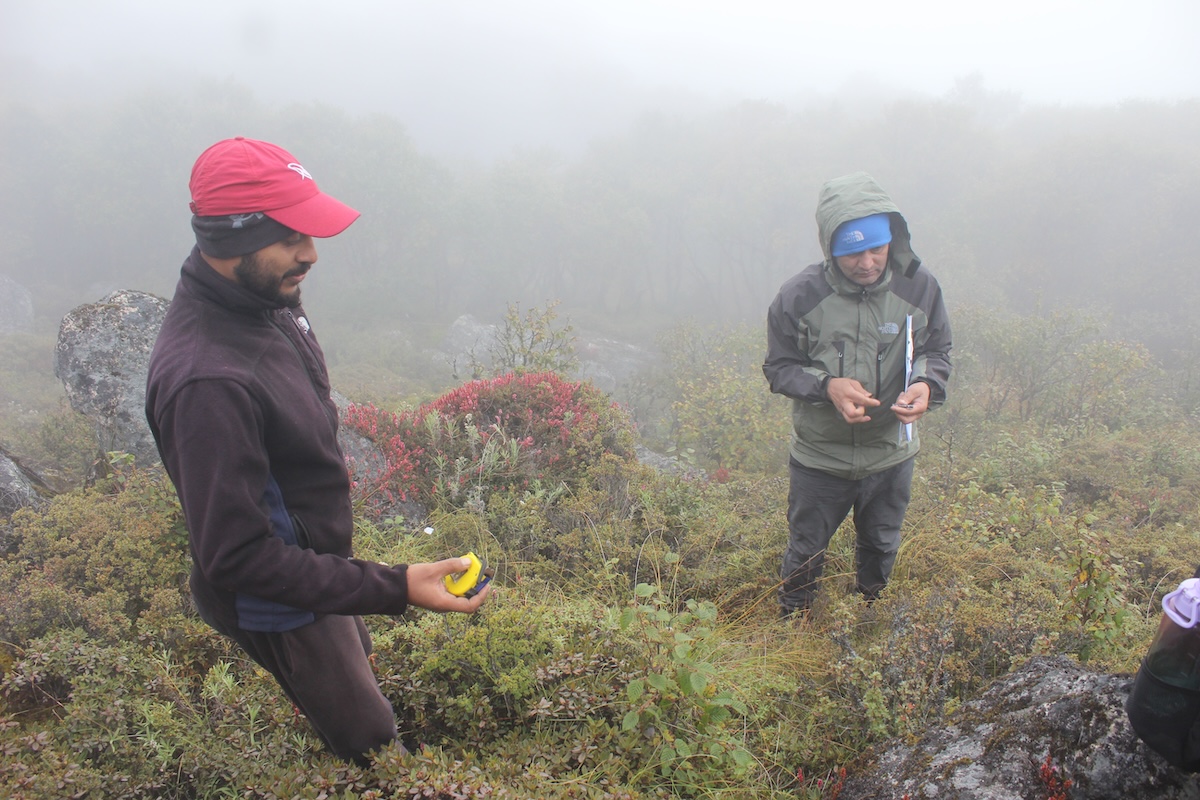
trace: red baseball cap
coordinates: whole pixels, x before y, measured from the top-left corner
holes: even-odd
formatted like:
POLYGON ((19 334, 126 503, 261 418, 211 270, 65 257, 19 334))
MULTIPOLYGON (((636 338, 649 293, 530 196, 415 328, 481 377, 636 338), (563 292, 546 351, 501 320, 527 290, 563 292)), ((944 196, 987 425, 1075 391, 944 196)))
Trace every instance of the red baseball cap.
POLYGON ((360 216, 359 212, 319 190, 311 174, 288 152, 274 144, 242 137, 219 141, 203 152, 194 164, 189 185, 192 200, 189 207, 196 216, 205 217, 262 212, 272 219, 297 232, 318 238, 331 237, 343 231, 360 216))

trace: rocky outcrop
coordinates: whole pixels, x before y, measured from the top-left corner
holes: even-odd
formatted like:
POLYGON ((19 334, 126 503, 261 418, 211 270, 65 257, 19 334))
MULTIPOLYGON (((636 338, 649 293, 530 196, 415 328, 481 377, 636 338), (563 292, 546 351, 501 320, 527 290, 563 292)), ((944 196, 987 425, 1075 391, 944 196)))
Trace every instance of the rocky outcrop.
POLYGON ((72 408, 88 417, 94 425, 99 452, 122 451, 132 454, 140 466, 158 462, 158 455, 144 415, 145 385, 149 358, 169 302, 156 296, 136 291, 119 291, 111 293, 98 302, 77 307, 62 319, 56 349, 55 374, 62 382, 72 408))
POLYGON ((18 509, 37 505, 51 493, 48 487, 32 472, 26 469, 0 446, 0 520, 8 518, 18 509))
POLYGON ((677 477, 692 481, 707 478, 705 471, 683 461, 676 457, 657 453, 640 444, 635 446, 635 451, 638 461, 660 473, 677 477))
POLYGON ((32 296, 29 291, 19 284, 0 274, 0 335, 21 332, 31 331, 33 327, 33 309, 32 296))
POLYGON ((865 755, 846 781, 838 800, 1045 800, 1049 798, 1103 800, 1197 800, 1200 796, 1200 780, 1172 767, 1139 740, 1129 724, 1124 707, 1132 681, 1131 675, 1096 674, 1063 657, 1038 658, 1003 678, 953 716, 942 729, 930 731, 916 742, 893 742, 865 755))

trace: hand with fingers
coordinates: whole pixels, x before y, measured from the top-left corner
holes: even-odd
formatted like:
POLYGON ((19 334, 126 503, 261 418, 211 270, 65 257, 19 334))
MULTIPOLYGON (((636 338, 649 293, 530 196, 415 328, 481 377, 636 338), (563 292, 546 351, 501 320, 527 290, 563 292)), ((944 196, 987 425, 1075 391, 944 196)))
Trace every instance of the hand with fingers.
POLYGON ((471 554, 465 556, 446 559, 437 562, 411 564, 407 566, 408 600, 411 605, 439 612, 475 613, 491 594, 490 576, 485 573, 483 565, 471 554), (474 575, 468 587, 464 578, 471 578, 472 571, 474 575))

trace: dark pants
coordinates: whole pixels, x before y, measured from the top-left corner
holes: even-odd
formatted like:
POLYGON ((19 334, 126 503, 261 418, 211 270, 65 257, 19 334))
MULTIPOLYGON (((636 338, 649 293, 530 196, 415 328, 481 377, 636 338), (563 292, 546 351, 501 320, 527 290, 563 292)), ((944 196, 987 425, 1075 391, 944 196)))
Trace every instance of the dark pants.
POLYGON ((780 601, 784 612, 806 609, 812 604, 817 582, 822 575, 826 550, 834 533, 852 508, 856 537, 856 568, 857 590, 869 599, 877 597, 889 579, 900 544, 900 531, 911 493, 913 458, 893 467, 858 480, 845 479, 802 466, 791 459, 788 518, 790 535, 781 570, 780 601))
POLYGON ((272 674, 288 697, 306 717, 329 750, 339 757, 365 766, 370 762, 366 755, 396 739, 397 730, 392 706, 380 690, 368 657, 372 650, 370 635, 360 617, 326 615, 307 625, 280 634, 239 630, 222 632, 234 639, 252 659, 272 674))

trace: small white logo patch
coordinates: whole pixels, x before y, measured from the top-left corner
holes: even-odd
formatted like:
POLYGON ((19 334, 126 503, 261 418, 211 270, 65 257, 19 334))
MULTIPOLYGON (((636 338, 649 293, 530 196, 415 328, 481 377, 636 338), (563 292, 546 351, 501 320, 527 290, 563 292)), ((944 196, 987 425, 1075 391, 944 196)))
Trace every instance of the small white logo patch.
POLYGON ((313 179, 310 173, 300 164, 293 162, 287 165, 287 168, 297 173, 303 179, 307 179, 311 180, 313 179))
POLYGON ((844 245, 851 246, 860 242, 864 241, 865 237, 861 231, 854 229, 844 231, 841 237, 841 243, 844 245))
POLYGON ((900 331, 897 323, 893 322, 886 322, 878 327, 879 333, 882 335, 898 335, 900 331))
POLYGON ((256 218, 260 219, 266 215, 260 212, 253 212, 255 213, 243 214, 238 214, 230 215, 231 225, 231 229, 243 229, 247 220, 256 218))

